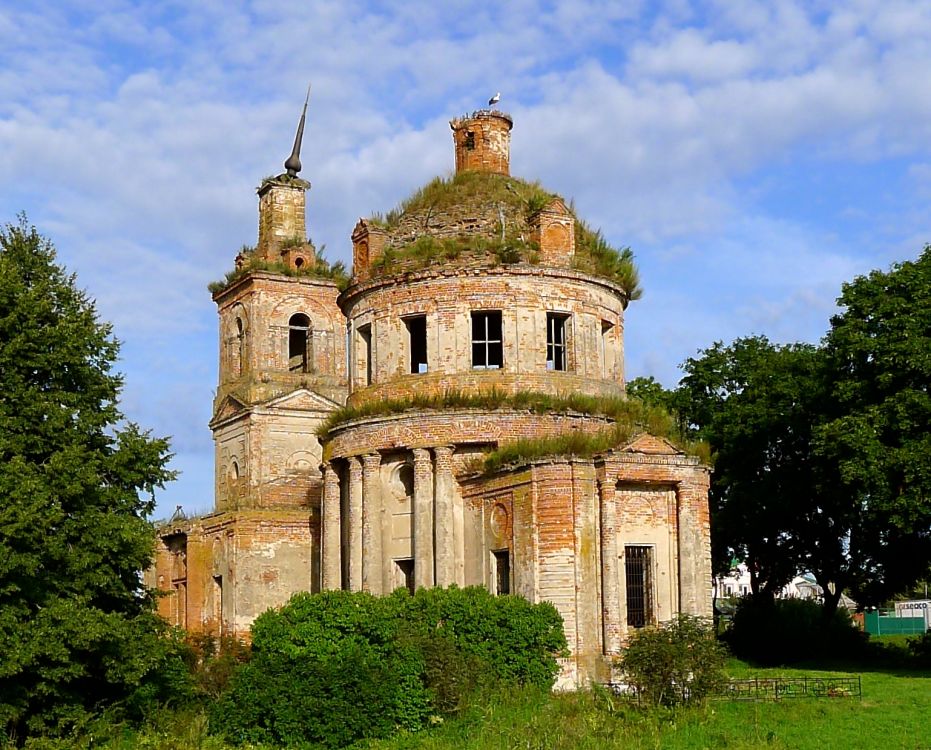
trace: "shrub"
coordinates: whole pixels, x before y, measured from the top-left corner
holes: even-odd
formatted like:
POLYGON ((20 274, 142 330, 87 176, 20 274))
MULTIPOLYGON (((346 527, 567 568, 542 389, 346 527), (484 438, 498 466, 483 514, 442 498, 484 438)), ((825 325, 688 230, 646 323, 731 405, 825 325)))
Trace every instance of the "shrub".
POLYGON ((858 658, 864 654, 867 636, 856 628, 845 610, 839 609, 828 619, 820 603, 811 600, 795 599, 780 599, 773 601, 759 601, 749 596, 738 603, 731 625, 723 637, 737 657, 766 665, 788 664, 819 658, 841 659, 858 658))
POLYGON ((931 668, 931 629, 922 635, 907 639, 907 648, 915 666, 926 668, 931 668))
POLYGON ((728 650, 715 639, 712 623, 702 618, 681 614, 677 618, 657 627, 642 628, 632 635, 620 662, 627 681, 640 698, 653 705, 670 706, 689 703, 702 703, 706 697, 722 688, 726 682, 725 665, 728 650))
POLYGON ((210 728, 235 742, 285 744, 313 743, 337 748, 361 739, 388 736, 399 729, 416 730, 436 714, 456 714, 467 705, 469 696, 486 677, 550 688, 558 670, 557 657, 565 652, 566 643, 558 613, 550 604, 533 605, 517 596, 494 597, 482 588, 452 589, 423 589, 411 596, 403 589, 381 599, 366 593, 341 591, 295 595, 283 609, 266 611, 254 623, 252 660, 234 672, 228 688, 210 711, 210 728))
POLYGON ((557 658, 566 654, 567 645, 560 616, 553 605, 548 602, 532 604, 520 596, 494 596, 482 587, 419 589, 412 598, 402 590, 396 591, 390 598, 401 603, 404 616, 410 627, 423 632, 434 632, 448 639, 462 652, 480 659, 495 677, 502 680, 548 688, 552 686, 559 669, 557 658))

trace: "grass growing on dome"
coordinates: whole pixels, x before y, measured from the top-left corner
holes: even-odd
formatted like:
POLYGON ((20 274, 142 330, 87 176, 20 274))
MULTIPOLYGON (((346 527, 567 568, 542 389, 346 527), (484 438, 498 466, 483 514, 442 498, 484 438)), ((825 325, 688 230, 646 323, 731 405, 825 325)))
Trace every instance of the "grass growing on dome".
POLYGON ((513 208, 520 208, 526 217, 542 207, 556 195, 548 192, 538 182, 530 182, 505 175, 468 170, 444 177, 436 177, 404 200, 395 208, 383 215, 376 215, 371 218, 378 225, 389 230, 397 228, 403 216, 422 212, 441 211, 456 207, 480 204, 503 204, 513 208))
POLYGON ((637 300, 643 295, 632 251, 627 247, 618 249, 612 246, 604 237, 600 230, 594 230, 583 221, 577 218, 575 227, 576 235, 576 254, 572 265, 579 270, 608 279, 619 285, 625 292, 629 300, 637 300))
POLYGON ((377 273, 421 270, 434 265, 442 265, 458 260, 464 256, 476 262, 494 265, 524 262, 534 263, 538 261, 536 249, 532 243, 515 238, 491 239, 478 235, 439 238, 431 235, 422 235, 409 244, 402 247, 388 247, 371 265, 371 269, 377 273))
MULTIPOLYGON (((403 219, 415 216, 422 218, 422 234, 406 243, 395 240, 371 266, 375 273, 419 270, 435 264, 444 264, 466 258, 482 264, 539 263, 538 248, 530 240, 530 218, 558 196, 546 190, 538 182, 529 182, 505 175, 474 171, 463 171, 451 176, 434 178, 385 215, 375 215, 371 220, 390 233, 399 229, 403 219), (475 232, 455 237, 434 237, 427 226, 433 216, 452 211, 466 214, 471 210, 505 214, 506 236, 502 237, 475 232)), ((572 264, 575 269, 612 281, 623 289, 629 301, 640 298, 642 291, 630 248, 614 248, 601 233, 576 217, 576 253, 572 264)), ((575 217, 574 206, 568 208, 575 217)))
MULTIPOLYGON (((624 443, 636 434, 644 432, 667 439, 679 449, 710 462, 710 450, 706 443, 688 440, 683 434, 675 416, 658 406, 650 405, 631 397, 597 397, 577 393, 554 395, 528 391, 509 393, 496 389, 476 393, 448 390, 442 393, 372 401, 356 406, 345 406, 335 411, 317 430, 317 436, 325 439, 332 430, 348 422, 368 417, 386 416, 414 411, 438 411, 455 409, 524 410, 534 413, 579 413, 613 420, 615 424, 596 434, 574 432, 539 440, 519 441, 513 444, 522 456, 565 455, 589 456, 624 443)), ((486 460, 503 464, 512 461, 511 453, 496 457, 500 451, 494 451, 486 460)), ((511 447, 507 446, 500 449, 507 452, 511 447)))

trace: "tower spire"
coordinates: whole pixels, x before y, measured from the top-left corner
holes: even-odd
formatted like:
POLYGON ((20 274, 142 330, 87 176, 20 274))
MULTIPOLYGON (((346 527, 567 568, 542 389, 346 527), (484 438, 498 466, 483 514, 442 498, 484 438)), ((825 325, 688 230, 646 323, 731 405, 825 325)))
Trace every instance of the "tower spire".
POLYGON ((302 112, 296 133, 294 143, 291 154, 283 164, 289 176, 294 177, 301 171, 302 165, 300 159, 300 153, 302 142, 307 106, 309 99, 311 85, 309 83, 302 112))

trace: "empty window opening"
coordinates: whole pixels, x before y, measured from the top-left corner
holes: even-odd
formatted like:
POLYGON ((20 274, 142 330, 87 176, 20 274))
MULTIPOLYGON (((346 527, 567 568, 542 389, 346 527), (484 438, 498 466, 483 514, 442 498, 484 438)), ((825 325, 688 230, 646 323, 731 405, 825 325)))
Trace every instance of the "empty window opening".
POLYGON ((494 569, 495 595, 506 595, 511 593, 510 580, 511 571, 509 550, 493 551, 494 569))
POLYGON ((304 264, 304 260, 302 257, 299 257, 295 258, 295 267, 297 268, 301 268, 304 264))
POLYGON ((603 375, 606 378, 613 378, 614 374, 613 359, 613 351, 611 345, 613 337, 612 331, 615 325, 608 320, 601 320, 602 365, 603 375))
POLYGON ((629 627, 640 628, 653 623, 654 619, 652 596, 652 546, 625 546, 625 571, 626 593, 627 623, 629 627))
POLYGON ((235 322, 236 326, 236 339, 234 345, 234 357, 235 355, 234 369, 236 377, 244 371, 244 325, 242 319, 237 317, 235 322))
POLYGON ((500 311, 491 311, 487 312, 472 312, 472 369, 500 369, 503 365, 502 326, 502 316, 500 311))
POLYGON ((467 131, 465 140, 464 145, 467 150, 474 150, 475 146, 475 135, 474 131, 467 131))
POLYGON ((556 313, 547 313, 547 333, 546 356, 546 366, 548 370, 557 370, 562 371, 567 370, 566 345, 566 332, 568 315, 556 313))
POLYGON ((410 362, 410 372, 415 374, 428 372, 427 357, 427 339, 426 316, 416 316, 404 320, 408 333, 408 346, 410 362))
POLYGON ((359 344, 356 350, 357 364, 357 371, 361 377, 363 385, 367 386, 372 383, 372 340, 371 325, 367 324, 358 327, 359 344))
POLYGON ((415 594, 414 579, 414 562, 413 558, 400 559, 395 561, 399 585, 405 587, 411 594, 415 594))
POLYGON ((310 321, 307 315, 299 313, 292 316, 289 321, 289 371, 294 372, 309 372, 309 363, 310 325, 310 321))
POLYGON ((221 575, 215 575, 213 578, 213 619, 216 629, 216 635, 221 638, 224 635, 223 630, 223 580, 221 575))
POLYGON ((237 462, 235 459, 231 461, 229 472, 229 478, 231 482, 236 482, 239 478, 239 467, 237 462))

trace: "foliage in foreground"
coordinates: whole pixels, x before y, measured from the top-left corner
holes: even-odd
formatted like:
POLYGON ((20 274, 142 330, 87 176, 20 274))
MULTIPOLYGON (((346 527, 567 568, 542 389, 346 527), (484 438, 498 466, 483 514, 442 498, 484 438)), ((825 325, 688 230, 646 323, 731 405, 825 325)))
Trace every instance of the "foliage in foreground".
POLYGON ((828 614, 817 601, 791 598, 772 601, 748 596, 739 602, 731 624, 724 637, 734 654, 740 658, 767 665, 793 664, 816 659, 861 659, 866 653, 867 636, 855 626, 844 608, 828 614))
POLYGON ((456 714, 485 679, 550 688, 558 670, 556 658, 567 648, 560 618, 552 604, 533 605, 518 596, 494 597, 482 588, 452 589, 421 589, 412 597, 404 589, 382 599, 362 592, 341 591, 295 595, 284 608, 263 613, 253 625, 253 658, 234 675, 230 688, 211 709, 211 728, 234 742, 298 744, 313 743, 327 747, 342 747, 360 739, 389 736, 399 730, 416 731, 435 717, 456 714))
POLYGON ((23 219, 0 230, 0 655, 0 733, 18 740, 34 734, 64 732, 87 721, 93 711, 118 704, 131 715, 147 702, 183 691, 183 669, 178 650, 155 615, 151 598, 140 587, 138 572, 148 566, 155 541, 147 518, 154 506, 153 491, 173 476, 167 469, 168 443, 124 422, 117 404, 122 382, 112 370, 119 350, 109 325, 99 322, 93 302, 55 261, 54 247, 23 219))
POLYGON ((703 618, 681 614, 674 619, 655 627, 648 627, 635 631, 631 636, 620 661, 627 682, 642 700, 653 706, 674 706, 688 704, 700 704, 723 687, 727 680, 725 669, 728 651, 715 637, 712 624, 703 618))

